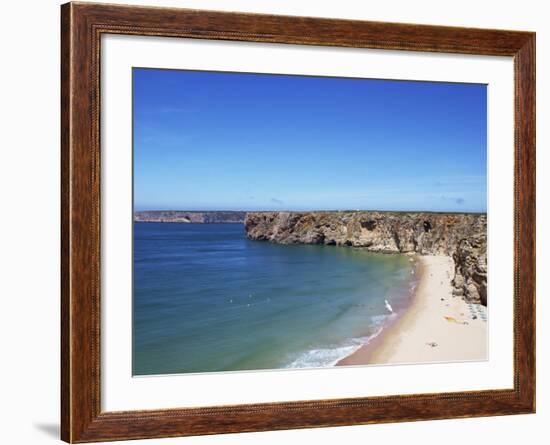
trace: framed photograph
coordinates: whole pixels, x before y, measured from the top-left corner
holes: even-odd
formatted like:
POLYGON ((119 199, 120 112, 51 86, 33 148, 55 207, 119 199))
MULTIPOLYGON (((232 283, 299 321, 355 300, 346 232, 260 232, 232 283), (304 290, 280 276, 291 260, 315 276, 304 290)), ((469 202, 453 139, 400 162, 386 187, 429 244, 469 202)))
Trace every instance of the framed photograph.
POLYGON ((523 32, 69 2, 61 7, 62 197, 62 377, 61 439, 71 443, 528 413, 535 412, 535 33, 523 32))

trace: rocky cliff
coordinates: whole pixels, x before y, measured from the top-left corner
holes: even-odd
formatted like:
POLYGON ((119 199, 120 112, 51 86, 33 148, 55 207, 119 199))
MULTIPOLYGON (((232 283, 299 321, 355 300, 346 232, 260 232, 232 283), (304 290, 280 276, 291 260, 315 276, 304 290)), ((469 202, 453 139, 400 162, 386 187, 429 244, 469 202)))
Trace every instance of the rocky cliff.
POLYGON ((453 279, 454 294, 472 302, 480 302, 486 305, 487 291, 486 214, 457 214, 348 211, 350 212, 254 212, 246 214, 245 227, 247 236, 254 240, 263 240, 284 244, 302 243, 362 247, 372 251, 390 253, 400 253, 415 252, 421 254, 450 255, 455 263, 455 275, 453 279))
POLYGON ((134 221, 139 222, 160 222, 183 223, 243 223, 245 218, 246 212, 238 211, 137 211, 134 215, 134 221))

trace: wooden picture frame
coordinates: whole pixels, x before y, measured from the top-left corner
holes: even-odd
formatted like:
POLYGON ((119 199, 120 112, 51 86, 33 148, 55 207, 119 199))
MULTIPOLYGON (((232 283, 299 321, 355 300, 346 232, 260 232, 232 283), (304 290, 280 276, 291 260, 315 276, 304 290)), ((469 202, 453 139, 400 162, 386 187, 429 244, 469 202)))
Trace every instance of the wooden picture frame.
POLYGON ((61 438, 71 443, 315 427, 528 413, 535 412, 535 33, 525 32, 295 17, 84 3, 66 3, 61 8, 61 150, 61 230, 62 234, 61 255, 61 438), (515 73, 514 310, 514 389, 272 403, 198 408, 119 412, 102 412, 100 401, 100 304, 100 112, 100 39, 103 34, 118 34, 312 45, 507 56, 513 56, 515 73))

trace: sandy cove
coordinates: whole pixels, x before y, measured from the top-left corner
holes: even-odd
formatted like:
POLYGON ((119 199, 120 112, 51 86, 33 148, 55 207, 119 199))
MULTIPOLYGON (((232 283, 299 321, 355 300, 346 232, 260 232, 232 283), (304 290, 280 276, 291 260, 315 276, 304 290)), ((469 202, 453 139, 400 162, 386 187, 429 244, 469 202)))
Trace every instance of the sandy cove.
POLYGON ((454 272, 454 264, 452 258, 445 256, 417 256, 421 266, 419 270, 420 280, 410 307, 378 337, 349 356, 339 361, 337 365, 395 364, 433 362, 486 360, 487 356, 487 322, 478 314, 475 319, 468 304, 460 297, 453 297, 451 282, 454 272))

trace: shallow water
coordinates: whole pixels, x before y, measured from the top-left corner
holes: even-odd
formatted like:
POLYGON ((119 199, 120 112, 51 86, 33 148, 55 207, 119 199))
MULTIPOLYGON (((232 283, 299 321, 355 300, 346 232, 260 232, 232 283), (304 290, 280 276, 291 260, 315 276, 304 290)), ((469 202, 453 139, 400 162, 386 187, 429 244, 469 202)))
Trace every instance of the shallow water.
POLYGON ((370 253, 357 248, 313 245, 280 245, 246 239, 242 224, 192 224, 134 223, 133 375, 140 375, 331 366, 377 334, 391 315, 383 301, 388 299, 395 312, 400 312, 408 303, 412 281, 412 264, 406 256, 370 253))

